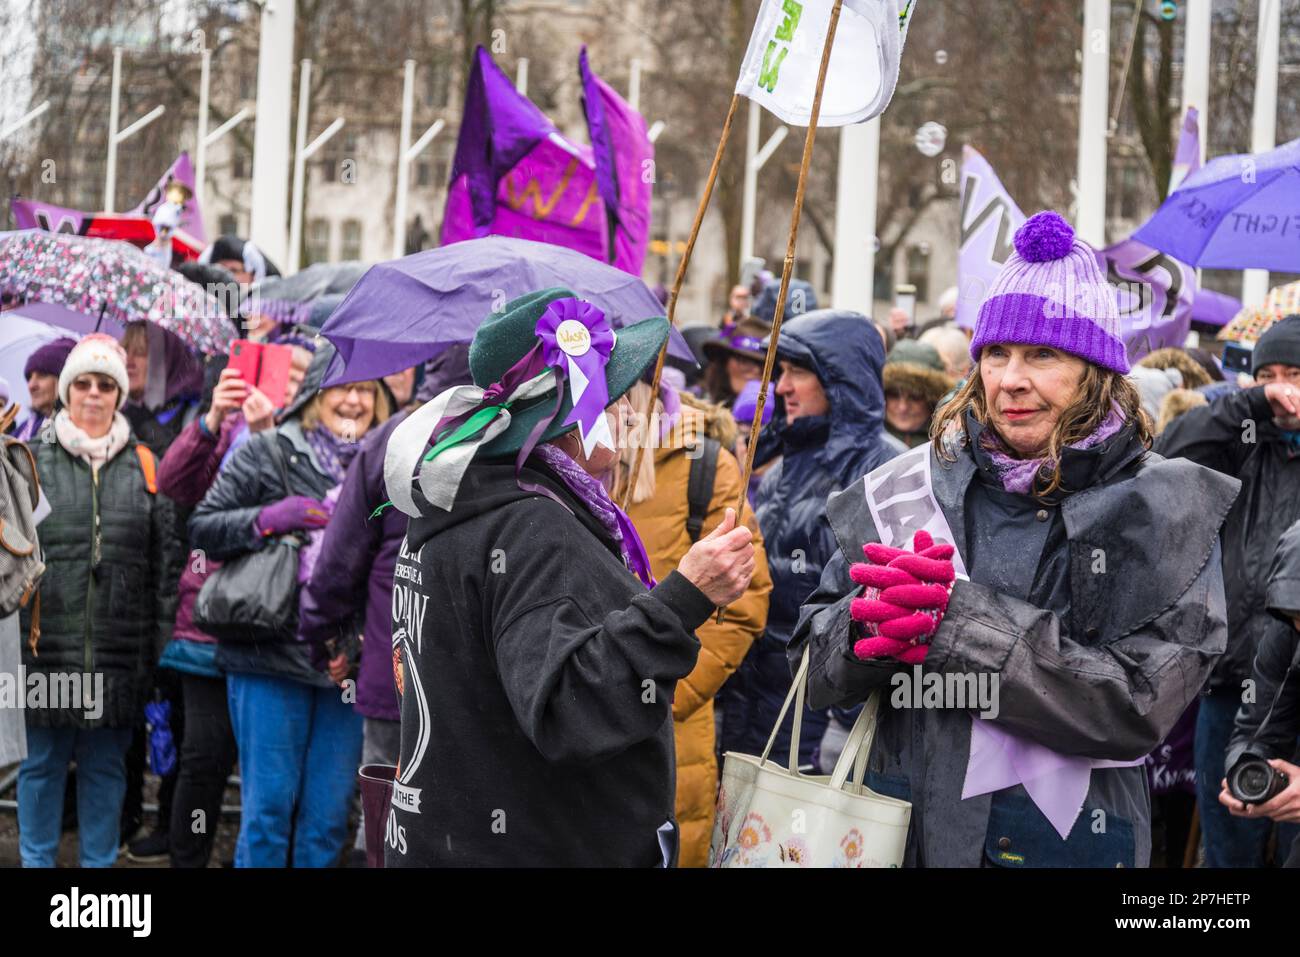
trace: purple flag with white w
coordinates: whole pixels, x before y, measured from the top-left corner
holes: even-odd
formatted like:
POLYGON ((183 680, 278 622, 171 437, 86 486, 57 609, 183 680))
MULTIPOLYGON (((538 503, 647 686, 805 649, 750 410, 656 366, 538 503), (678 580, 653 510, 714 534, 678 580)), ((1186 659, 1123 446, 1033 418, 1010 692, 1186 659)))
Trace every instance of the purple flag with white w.
MULTIPOLYGON (((1097 251, 1097 259, 1116 291, 1121 323, 1121 337, 1127 346, 1129 362, 1136 362, 1149 352, 1167 346, 1181 346, 1187 337, 1197 285, 1194 271, 1185 264, 1130 238, 1097 251)), ((959 295, 956 320, 961 327, 974 329, 984 297, 1001 267, 1013 251, 1013 236, 1026 217, 1004 188, 988 161, 970 146, 964 148, 961 187, 959 261, 959 295)))

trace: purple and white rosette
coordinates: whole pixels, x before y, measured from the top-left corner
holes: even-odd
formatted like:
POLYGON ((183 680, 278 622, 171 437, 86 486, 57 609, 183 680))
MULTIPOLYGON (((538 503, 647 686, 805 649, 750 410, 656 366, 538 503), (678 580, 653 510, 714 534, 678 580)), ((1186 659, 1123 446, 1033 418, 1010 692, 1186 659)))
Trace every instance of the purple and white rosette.
POLYGON ((576 298, 565 298, 552 301, 538 321, 536 333, 541 341, 543 360, 546 365, 564 370, 573 408, 563 425, 578 424, 585 456, 590 456, 598 442, 612 449, 615 444, 604 413, 609 401, 605 370, 616 340, 615 332, 604 312, 588 301, 576 298))

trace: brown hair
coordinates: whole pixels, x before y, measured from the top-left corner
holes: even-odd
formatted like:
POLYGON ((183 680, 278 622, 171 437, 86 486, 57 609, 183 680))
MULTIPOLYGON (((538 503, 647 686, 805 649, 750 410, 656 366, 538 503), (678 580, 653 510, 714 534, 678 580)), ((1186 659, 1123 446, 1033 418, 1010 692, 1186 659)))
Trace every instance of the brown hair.
MULTIPOLYGON (((391 414, 391 410, 387 392, 378 380, 368 380, 363 382, 349 383, 345 386, 364 386, 369 385, 374 388, 374 411, 371 429, 387 421, 391 414)), ((329 389, 320 389, 305 406, 300 415, 301 428, 305 431, 309 431, 320 424, 320 407, 323 400, 323 394, 329 389)))
MULTIPOLYGON (((1148 450, 1153 442, 1153 424, 1143 408, 1136 388, 1128 377, 1088 362, 1081 378, 1073 401, 1063 412, 1049 436, 1044 469, 1035 479, 1034 493, 1038 498, 1050 495, 1063 487, 1060 461, 1062 450, 1081 441, 1096 431, 1113 407, 1118 407, 1127 422, 1133 423, 1138 438, 1148 450)), ((948 462, 956 461, 955 447, 968 441, 964 428, 965 413, 969 410, 983 426, 991 425, 978 361, 964 384, 950 401, 937 409, 931 426, 930 435, 937 456, 948 462)))

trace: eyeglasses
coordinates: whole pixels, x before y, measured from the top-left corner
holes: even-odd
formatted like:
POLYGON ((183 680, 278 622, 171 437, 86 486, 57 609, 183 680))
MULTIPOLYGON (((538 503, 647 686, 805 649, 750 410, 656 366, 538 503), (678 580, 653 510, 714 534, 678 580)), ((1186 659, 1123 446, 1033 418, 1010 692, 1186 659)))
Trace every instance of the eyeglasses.
POLYGON ((71 382, 71 388, 78 392, 89 392, 94 387, 99 394, 115 394, 119 388, 118 384, 111 379, 101 378, 79 377, 71 382))

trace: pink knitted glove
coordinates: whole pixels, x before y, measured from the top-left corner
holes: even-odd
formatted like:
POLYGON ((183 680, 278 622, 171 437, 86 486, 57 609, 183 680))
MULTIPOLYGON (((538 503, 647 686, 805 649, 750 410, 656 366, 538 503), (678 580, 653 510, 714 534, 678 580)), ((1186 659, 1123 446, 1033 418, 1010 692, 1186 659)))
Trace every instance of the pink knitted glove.
POLYGON ((875 543, 864 546, 864 551, 871 564, 855 563, 850 569, 851 579, 864 586, 863 595, 851 602, 850 615, 861 624, 866 636, 854 644, 855 655, 863 660, 893 657, 909 665, 923 661, 928 650, 927 639, 933 635, 942 619, 955 573, 951 559, 955 549, 950 545, 935 545, 928 533, 921 531, 914 536, 912 552, 875 543))

